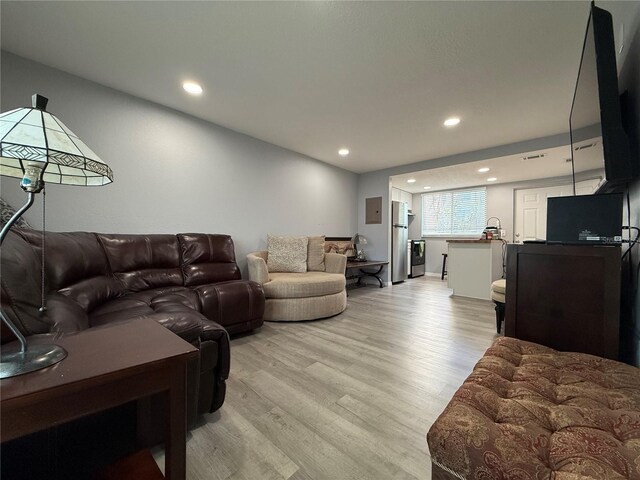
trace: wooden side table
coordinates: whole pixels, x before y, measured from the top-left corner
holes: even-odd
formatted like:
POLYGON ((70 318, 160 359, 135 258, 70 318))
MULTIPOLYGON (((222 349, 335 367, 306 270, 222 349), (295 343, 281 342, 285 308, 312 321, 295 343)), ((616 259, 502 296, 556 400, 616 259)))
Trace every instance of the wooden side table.
POLYGON ((385 265, 389 265, 389 261, 378 261, 372 260, 370 261, 348 261, 346 266, 346 270, 353 269, 359 269, 360 274, 358 276, 357 284, 361 285, 361 279, 368 276, 375 278, 379 283, 379 287, 383 289, 383 282, 379 275, 382 271, 385 265), (373 267, 378 267, 377 271, 369 271, 363 269, 365 268, 370 268, 373 267))
MULTIPOLYGON (((57 339, 56 343, 67 350, 69 356, 59 363, 45 369, 0 381, 0 441, 7 441, 154 394, 163 392, 167 397, 165 452, 165 477, 172 480, 184 480, 186 475, 186 367, 188 360, 197 356, 197 349, 153 320, 145 319, 131 322, 90 329, 57 339)), ((34 341, 45 342, 47 338, 34 341)))

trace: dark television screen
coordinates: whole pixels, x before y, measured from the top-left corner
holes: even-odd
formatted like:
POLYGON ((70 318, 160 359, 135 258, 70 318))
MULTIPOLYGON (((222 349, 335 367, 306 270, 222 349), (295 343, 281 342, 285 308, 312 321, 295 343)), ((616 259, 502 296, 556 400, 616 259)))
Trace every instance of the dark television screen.
POLYGON ((547 198, 547 243, 576 244, 620 244, 622 239, 623 193, 614 193, 603 195, 585 195, 547 198))
POLYGON ((592 5, 585 38, 580 66, 570 117, 570 126, 574 175, 589 171, 599 172, 602 180, 597 190, 599 193, 614 190, 617 186, 633 177, 628 140, 622 126, 612 19, 610 13, 592 5))

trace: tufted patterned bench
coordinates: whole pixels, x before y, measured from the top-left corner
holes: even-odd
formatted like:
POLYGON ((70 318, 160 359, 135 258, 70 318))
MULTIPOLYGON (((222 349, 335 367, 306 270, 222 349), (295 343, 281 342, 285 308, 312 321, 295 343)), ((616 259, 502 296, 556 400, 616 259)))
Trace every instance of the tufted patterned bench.
POLYGON ((427 439, 431 455, 433 479, 498 480, 502 479, 525 480, 579 480, 640 479, 640 369, 614 361, 584 354, 559 352, 543 346, 510 338, 498 338, 487 351, 428 432, 427 439))

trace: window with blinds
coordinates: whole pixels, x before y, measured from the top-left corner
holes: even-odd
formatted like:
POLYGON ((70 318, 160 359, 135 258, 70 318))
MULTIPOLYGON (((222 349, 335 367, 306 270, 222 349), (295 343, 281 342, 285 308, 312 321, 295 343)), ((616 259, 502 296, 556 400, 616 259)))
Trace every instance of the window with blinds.
POLYGON ((486 226, 487 205, 486 200, 486 187, 442 192, 426 193, 422 195, 422 236, 465 237, 479 237, 486 226))

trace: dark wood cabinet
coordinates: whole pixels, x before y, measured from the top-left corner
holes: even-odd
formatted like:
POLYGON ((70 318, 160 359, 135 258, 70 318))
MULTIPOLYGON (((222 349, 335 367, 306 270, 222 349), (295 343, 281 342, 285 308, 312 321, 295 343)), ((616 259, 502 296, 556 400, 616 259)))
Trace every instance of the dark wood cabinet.
POLYGON ((621 281, 621 248, 617 246, 581 246, 534 244, 514 244, 507 247, 507 277, 505 335, 545 345, 558 350, 581 352, 618 360, 619 350, 620 297, 621 281))

